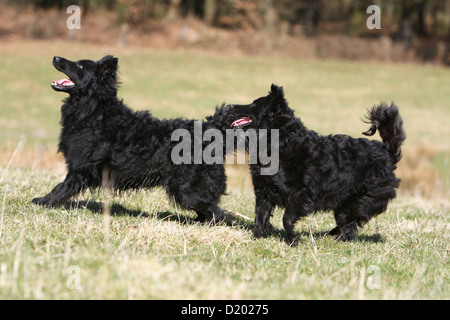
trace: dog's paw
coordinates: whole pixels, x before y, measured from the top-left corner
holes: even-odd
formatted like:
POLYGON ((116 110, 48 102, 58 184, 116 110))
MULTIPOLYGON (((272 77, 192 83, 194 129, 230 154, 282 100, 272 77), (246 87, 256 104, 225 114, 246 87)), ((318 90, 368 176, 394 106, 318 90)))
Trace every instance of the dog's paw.
POLYGON ((256 238, 260 238, 270 236, 274 231, 274 229, 271 223, 269 222, 265 222, 267 223, 263 226, 259 225, 256 225, 253 232, 253 236, 256 238))
POLYGON ((32 201, 32 203, 39 205, 45 205, 46 203, 46 198, 44 197, 36 197, 38 198, 33 198, 32 201))
POLYGON ((260 238, 263 237, 263 233, 262 228, 255 228, 253 232, 253 236, 256 238, 260 238))
POLYGON ((289 237, 288 242, 290 247, 296 247, 298 244, 299 240, 298 236, 294 236, 296 237, 289 237))
POLYGON ((222 214, 214 214, 212 218, 208 220, 204 221, 210 225, 215 225, 219 224, 224 221, 225 221, 225 216, 222 214))
POLYGON ((328 232, 329 235, 335 236, 339 234, 339 232, 340 232, 338 227, 336 225, 336 227, 328 232))
POLYGON ((340 233, 335 235, 335 239, 339 241, 345 242, 353 240, 355 237, 356 236, 352 233, 340 233))
POLYGON ((206 219, 203 215, 198 215, 194 220, 195 222, 204 223, 206 219))
POLYGON ((195 220, 197 222, 203 223, 207 225, 212 226, 220 223, 224 221, 225 220, 225 216, 222 214, 213 214, 212 217, 205 217, 199 214, 195 220))
POLYGON ((344 230, 337 226, 338 227, 336 227, 328 232, 329 235, 334 236, 335 239, 339 241, 343 241, 344 242, 353 240, 355 236, 354 232, 352 229, 344 230))
POLYGON ((32 203, 46 207, 50 208, 53 207, 57 207, 58 205, 58 204, 53 202, 47 197, 41 197, 37 198, 33 198, 32 200, 32 203))

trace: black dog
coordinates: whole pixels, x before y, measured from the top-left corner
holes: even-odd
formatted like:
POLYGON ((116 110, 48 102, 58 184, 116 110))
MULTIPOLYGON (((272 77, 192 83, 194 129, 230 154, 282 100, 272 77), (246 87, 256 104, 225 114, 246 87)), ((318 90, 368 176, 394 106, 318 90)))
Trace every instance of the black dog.
MULTIPOLYGON (((106 56, 99 61, 85 60, 73 62, 60 57, 54 57, 53 64, 56 69, 66 74, 70 78, 52 82, 52 89, 69 93, 61 109, 62 116, 61 120, 62 128, 59 143, 59 149, 64 155, 68 169, 67 178, 44 197, 32 199, 33 203, 51 207, 59 206, 71 197, 88 188, 102 186, 102 173, 107 172, 110 181, 109 185, 117 190, 148 188, 163 186, 171 198, 184 207, 196 211, 199 220, 213 223, 223 219, 223 212, 217 205, 226 187, 226 178, 223 164, 175 164, 171 158, 171 152, 176 143, 170 138, 174 130, 182 128, 192 133, 194 129, 194 120, 175 119, 169 120, 159 120, 146 111, 133 112, 117 96, 118 79, 116 75, 118 67, 118 59, 111 56, 106 56)), ((212 119, 219 124, 221 117, 227 118, 221 108, 212 119)), ((201 123, 203 131, 213 127, 210 121, 206 121, 201 123)))
POLYGON ((294 224, 299 218, 320 210, 333 210, 337 225, 331 232, 338 239, 345 241, 352 238, 355 231, 373 217, 385 211, 390 200, 395 199, 400 180, 394 176, 395 165, 401 158, 400 146, 405 139, 402 120, 395 105, 388 106, 384 104, 371 109, 367 117, 371 127, 365 134, 371 136, 378 130, 383 142, 375 141, 362 138, 355 139, 345 135, 322 136, 306 128, 300 119, 294 116, 294 111, 287 105, 282 87, 272 85, 269 95, 258 99, 248 105, 232 105, 227 108, 229 112, 242 118, 231 123, 231 127, 279 130, 279 171, 274 175, 261 175, 261 163, 250 165, 256 199, 254 236, 259 238, 264 234, 264 230, 270 227, 269 219, 275 206, 285 207, 283 224, 291 244, 296 245, 299 239, 294 230, 294 224))

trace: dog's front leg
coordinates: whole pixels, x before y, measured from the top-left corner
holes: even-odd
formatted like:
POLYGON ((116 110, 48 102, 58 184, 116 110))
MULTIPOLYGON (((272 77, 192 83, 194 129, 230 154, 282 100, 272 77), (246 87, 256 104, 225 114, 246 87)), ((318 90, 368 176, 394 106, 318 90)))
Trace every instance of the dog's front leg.
POLYGON ((255 216, 255 220, 254 237, 257 238, 263 237, 265 233, 272 231, 272 227, 269 221, 271 214, 273 210, 274 206, 272 205, 266 200, 262 197, 256 196, 255 216))
POLYGON ((313 211, 313 204, 309 197, 305 191, 291 193, 288 199, 288 203, 283 217, 283 225, 287 233, 288 239, 290 246, 296 246, 298 243, 298 236, 294 229, 295 222, 300 218, 306 216, 313 211))
POLYGON ((86 187, 86 183, 84 179, 80 176, 69 172, 63 182, 58 184, 54 188, 50 193, 43 197, 31 199, 33 203, 48 207, 56 207, 61 205, 67 200, 81 191, 86 187))

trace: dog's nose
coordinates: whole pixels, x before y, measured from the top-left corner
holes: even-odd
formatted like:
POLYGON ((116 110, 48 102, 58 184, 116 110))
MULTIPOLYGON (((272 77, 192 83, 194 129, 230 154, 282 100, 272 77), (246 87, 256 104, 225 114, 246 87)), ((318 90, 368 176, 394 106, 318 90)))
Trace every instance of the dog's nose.
POLYGON ((58 56, 54 56, 53 61, 53 65, 54 65, 60 62, 62 58, 58 56))

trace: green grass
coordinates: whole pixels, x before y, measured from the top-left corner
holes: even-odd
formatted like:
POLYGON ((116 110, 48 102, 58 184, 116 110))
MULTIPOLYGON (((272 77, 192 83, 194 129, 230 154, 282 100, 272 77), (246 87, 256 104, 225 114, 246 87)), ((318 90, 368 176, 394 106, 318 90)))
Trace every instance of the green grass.
POLYGON ((221 102, 244 103, 266 94, 272 82, 283 85, 290 104, 308 127, 322 133, 347 133, 358 137, 368 128, 360 119, 368 107, 382 100, 395 101, 400 107, 408 136, 404 150, 409 151, 422 142, 438 152, 430 165, 439 171, 445 186, 450 186, 449 154, 450 116, 450 73, 448 69, 433 66, 291 59, 280 57, 256 57, 188 51, 161 51, 138 48, 118 48, 66 42, 0 42, 0 142, 2 152, 0 162, 0 299, 129 299, 138 298, 165 299, 449 299, 448 276, 449 210, 448 199, 423 200, 419 198, 401 197, 393 202, 385 213, 368 223, 354 242, 341 243, 324 233, 335 226, 332 214, 317 214, 300 221, 296 227, 302 238, 298 247, 290 248, 285 242, 281 210, 276 211, 273 218, 275 232, 265 239, 252 239, 254 199, 245 171, 227 167, 229 194, 223 197, 220 207, 247 216, 249 220, 228 212, 226 223, 211 228, 194 222, 195 215, 172 204, 162 190, 127 192, 120 196, 105 195, 98 191, 84 193, 73 200, 71 208, 47 209, 31 205, 30 200, 36 196, 42 196, 65 176, 60 159, 52 159, 59 132, 59 109, 64 95, 50 89, 51 80, 64 77, 51 66, 52 55, 60 55, 71 59, 88 58, 98 59, 109 52, 119 56, 122 85, 119 94, 128 105, 136 109, 150 108, 157 117, 175 117, 204 118, 221 102), (110 221, 102 215, 102 203, 113 202, 110 221), (18 168, 26 157, 33 158, 28 168, 18 168))
MULTIPOLYGON (((338 242, 323 233, 333 227, 332 214, 320 214, 308 217, 297 224, 301 239, 299 247, 291 248, 285 243, 280 210, 276 211, 273 220, 275 231, 269 238, 254 240, 251 235, 252 222, 230 213, 227 214, 227 223, 212 228, 193 222, 194 215, 172 204, 161 190, 129 192, 120 197, 87 192, 73 201, 71 209, 44 209, 31 204, 30 199, 47 191, 64 176, 19 169, 0 170, 0 176, 7 177, 8 183, 1 183, 0 252, 0 298, 53 299, 129 299, 356 299, 448 299, 448 209, 436 203, 432 205, 425 202, 411 203, 411 199, 400 199, 391 205, 387 212, 370 222, 360 233, 357 240, 345 243, 338 242), (100 202, 112 201, 112 217, 108 223, 102 215, 100 202)), ((253 218, 254 201, 251 190, 239 192, 233 191, 223 198, 221 207, 253 218)))

